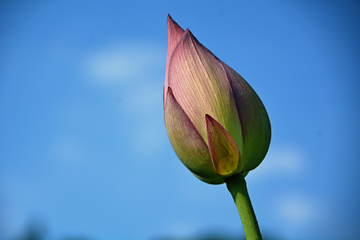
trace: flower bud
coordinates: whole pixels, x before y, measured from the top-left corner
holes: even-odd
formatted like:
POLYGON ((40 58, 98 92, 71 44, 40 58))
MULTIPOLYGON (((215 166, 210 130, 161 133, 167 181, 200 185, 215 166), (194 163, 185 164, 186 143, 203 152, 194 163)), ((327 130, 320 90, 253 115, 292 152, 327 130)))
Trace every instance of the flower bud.
POLYGON ((252 87, 236 72, 220 60, 199 42, 188 29, 184 30, 168 15, 167 25, 168 29, 168 43, 164 95, 165 124, 170 141, 178 157, 189 170, 200 179, 208 183, 217 184, 224 183, 226 178, 241 173, 245 175, 259 165, 266 155, 270 143, 271 131, 270 122, 264 105, 252 87))

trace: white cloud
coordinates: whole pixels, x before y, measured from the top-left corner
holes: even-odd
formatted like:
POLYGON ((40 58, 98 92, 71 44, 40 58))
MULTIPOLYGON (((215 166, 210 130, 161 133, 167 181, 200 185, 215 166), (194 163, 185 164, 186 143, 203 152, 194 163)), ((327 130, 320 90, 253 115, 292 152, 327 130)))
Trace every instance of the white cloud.
POLYGON ((306 162, 307 160, 305 152, 301 148, 293 146, 276 146, 270 148, 268 153, 266 157, 260 165, 253 171, 249 174, 248 178, 250 179, 259 180, 265 176, 269 176, 270 175, 274 176, 285 175, 291 177, 297 177, 301 175, 306 169, 306 162))
POLYGON ((123 83, 134 79, 142 81, 150 78, 156 71, 165 67, 165 63, 166 55, 165 48, 156 44, 143 42, 130 42, 126 43, 122 43, 109 45, 99 50, 89 54, 85 58, 84 63, 84 70, 86 74, 92 78, 101 82, 112 84, 117 83, 123 83))
POLYGON ((307 223, 312 220, 314 219, 314 214, 317 214, 316 208, 314 203, 309 199, 308 199, 303 196, 299 195, 289 195, 281 198, 278 203, 278 207, 277 208, 281 218, 285 221, 289 222, 295 225, 301 225, 307 223))
POLYGON ((118 110, 123 121, 130 121, 136 128, 129 140, 136 150, 136 154, 143 156, 145 154, 156 153, 165 142, 159 131, 164 131, 163 118, 163 78, 165 74, 166 46, 162 46, 154 43, 137 41, 110 44, 98 50, 88 54, 84 59, 82 67, 84 72, 88 78, 102 84, 113 87, 121 86, 119 93, 121 97, 121 101, 118 105, 118 110))
POLYGON ((313 231, 316 228, 325 226, 329 220, 334 218, 331 213, 333 212, 332 207, 328 205, 327 201, 324 199, 316 197, 306 192, 292 191, 294 192, 286 192, 278 195, 272 200, 271 207, 270 217, 277 220, 274 224, 279 226, 282 230, 285 238, 293 238, 299 233, 304 233, 313 231))

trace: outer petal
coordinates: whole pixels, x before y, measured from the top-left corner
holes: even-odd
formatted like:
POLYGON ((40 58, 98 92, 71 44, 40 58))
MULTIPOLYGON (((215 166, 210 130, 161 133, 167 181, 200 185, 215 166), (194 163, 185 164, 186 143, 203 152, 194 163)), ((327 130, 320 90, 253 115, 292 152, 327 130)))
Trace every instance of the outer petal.
POLYGON ((242 171, 249 171, 257 167, 265 157, 270 143, 271 134, 271 130, 269 118, 265 108, 262 102, 256 93, 250 85, 235 71, 224 63, 222 61, 222 65, 226 73, 234 95, 242 128, 243 146, 241 153, 243 157, 243 163, 244 165, 242 171))
POLYGON ((166 93, 168 89, 168 68, 170 59, 175 47, 180 39, 182 35, 185 31, 173 20, 169 14, 168 13, 167 22, 167 32, 168 42, 167 51, 166 68, 165 79, 164 94, 163 103, 165 108, 165 103, 166 93))
POLYGON ((224 181, 214 170, 209 151, 207 146, 197 131, 192 123, 174 97, 170 88, 168 89, 165 107, 165 122, 168 135, 169 138, 174 150, 178 157, 189 170, 193 172, 195 176, 206 182, 216 184, 223 183, 224 181))
POLYGON ((237 169, 241 170, 241 160, 239 151, 237 146, 235 142, 228 132, 214 119, 210 116, 206 115, 207 134, 208 138, 209 148, 215 171, 220 175, 225 177, 237 173, 237 169))
POLYGON ((238 146, 242 147, 242 139, 240 123, 233 94, 225 73, 220 63, 220 60, 214 56, 211 52, 198 42, 188 29, 187 29, 179 41, 173 52, 169 65, 169 85, 172 89, 175 97, 206 143, 207 141, 206 125, 204 122, 204 117, 206 114, 210 115, 218 121, 230 134, 238 146))

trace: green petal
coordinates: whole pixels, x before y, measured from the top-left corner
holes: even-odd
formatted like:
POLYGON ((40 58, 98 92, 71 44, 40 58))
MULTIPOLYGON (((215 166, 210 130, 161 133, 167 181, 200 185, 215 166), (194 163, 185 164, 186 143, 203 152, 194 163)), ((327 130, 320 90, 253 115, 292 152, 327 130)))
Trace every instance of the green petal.
POLYGON ((207 133, 210 153, 215 170, 219 175, 224 176, 229 176, 235 173, 237 169, 241 169, 240 154, 237 146, 235 142, 228 132, 214 119, 210 116, 206 114, 207 133))
POLYGON ((241 152, 243 159, 243 165, 242 171, 249 171, 257 167, 265 157, 269 147, 271 136, 271 129, 269 117, 262 102, 256 93, 250 85, 235 71, 224 63, 222 61, 222 65, 226 73, 233 92, 242 128, 243 148, 241 152))
POLYGON ((198 177, 205 182, 216 184, 223 183, 223 179, 216 173, 213 167, 209 150, 206 144, 195 128, 194 126, 174 97, 170 88, 169 87, 165 105, 165 122, 168 136, 176 154, 186 167, 198 177))
POLYGON ((207 114, 215 118, 230 134, 234 139, 238 146, 242 146, 241 128, 239 119, 233 94, 225 73, 220 63, 220 60, 201 44, 197 40, 187 28, 173 52, 169 65, 169 85, 172 89, 174 95, 181 106, 206 143, 207 141, 206 125, 204 122, 204 116, 207 114))

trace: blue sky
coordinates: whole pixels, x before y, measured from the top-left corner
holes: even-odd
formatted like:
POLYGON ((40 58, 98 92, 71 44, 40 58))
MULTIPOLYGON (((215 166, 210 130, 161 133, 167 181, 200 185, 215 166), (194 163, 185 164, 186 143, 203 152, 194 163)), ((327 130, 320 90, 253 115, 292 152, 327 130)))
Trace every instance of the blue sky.
POLYGON ((184 29, 189 28, 199 41, 246 79, 259 95, 268 111, 272 126, 272 140, 268 154, 262 164, 247 176, 248 188, 263 235, 282 239, 360 239, 359 145, 360 127, 359 89, 360 85, 360 1, 209 1, 205 4, 197 1, 1 1, 0 8, 0 239, 7 239, 19 235, 31 222, 41 222, 47 229, 47 237, 57 239, 67 236, 84 236, 93 239, 151 239, 169 236, 195 237, 202 233, 214 231, 232 235, 243 235, 240 219, 230 194, 224 185, 208 185, 195 178, 178 160, 168 140, 163 118, 162 94, 165 72, 166 48, 166 19, 168 12, 184 29))

